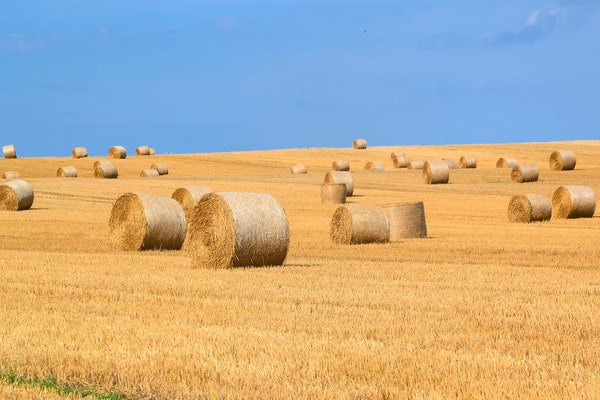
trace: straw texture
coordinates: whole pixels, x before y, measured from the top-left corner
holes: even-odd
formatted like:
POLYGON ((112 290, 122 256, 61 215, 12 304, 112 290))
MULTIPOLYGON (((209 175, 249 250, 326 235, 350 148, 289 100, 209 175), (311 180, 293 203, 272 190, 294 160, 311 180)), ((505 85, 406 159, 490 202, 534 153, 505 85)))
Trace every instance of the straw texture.
POLYGON ((576 165, 576 156, 574 152, 569 150, 559 150, 551 153, 549 160, 549 165, 551 170, 558 170, 556 171, 565 170, 573 170, 576 165))
POLYGON ((343 183, 337 183, 327 182, 321 184, 321 204, 345 204, 347 195, 346 194, 346 185, 343 183))
POLYGON ((443 158, 442 160, 446 162, 448 166, 449 169, 458 169, 460 165, 459 162, 459 161, 453 159, 447 158, 443 158))
POLYGON ((77 171, 75 167, 71 166, 64 166, 66 167, 62 167, 58 168, 57 173, 57 177, 69 178, 73 178, 77 177, 77 171))
POLYGON ((408 158, 405 156, 398 156, 392 160, 395 168, 405 168, 408 166, 409 162, 408 158))
POLYGON ((17 156, 15 146, 11 144, 12 145, 8 145, 2 146, 2 148, 3 154, 5 158, 17 158, 17 156))
POLYGON ((143 145, 136 148, 136 155, 140 156, 141 155, 150 155, 150 148, 147 146, 143 145))
POLYGON ((349 171, 331 171, 325 174, 324 183, 344 183, 346 186, 346 197, 351 197, 353 194, 354 188, 352 176, 349 171))
POLYGON ((150 147, 148 148, 149 154, 147 155, 155 155, 156 153, 155 149, 150 147))
POLYGON ((72 157, 75 158, 83 158, 88 157, 88 152, 86 148, 84 147, 74 147, 72 151, 72 157))
POLYGON ((160 175, 164 175, 168 174, 169 170, 167 165, 162 163, 153 163, 150 168, 156 170, 159 174, 160 175))
POLYGON ((447 163, 443 160, 433 160, 424 162, 423 173, 423 179, 426 184, 443 184, 448 183, 449 179, 449 168, 447 163))
POLYGON ((512 168, 511 175, 512 181, 517 183, 536 182, 539 176, 539 171, 537 165, 532 163, 523 163, 519 164, 512 168))
POLYGON ((0 185, 0 210, 15 211, 25 210, 31 208, 34 200, 34 194, 30 185, 24 180, 17 179, 6 182, 0 185))
POLYGON ((125 159, 127 155, 127 152, 125 147, 121 146, 113 146, 109 149, 108 156, 112 158, 125 159))
POLYGON ((191 220, 192 214, 195 206, 205 194, 211 193, 214 191, 208 187, 202 186, 188 186, 184 187, 180 187, 173 192, 171 197, 179 203, 184 211, 189 223, 191 220))
POLYGON ((424 162, 420 160, 411 160, 407 165, 407 169, 412 170, 422 170, 424 167, 424 162))
POLYGON ((367 141, 363 139, 355 139, 353 143, 353 148, 356 149, 366 149, 367 147, 367 141))
POLYGON ((335 171, 348 171, 350 170, 350 166, 348 161, 344 159, 337 159, 339 160, 335 160, 332 164, 332 169, 335 171))
POLYGON ((403 239, 412 238, 427 238, 427 229, 423 202, 413 202, 411 203, 404 203, 384 205, 382 207, 389 221, 389 238, 390 242, 398 242, 403 239))
POLYGON ((514 158, 499 158, 496 164, 496 168, 511 168, 515 167, 518 163, 516 159, 514 158))
POLYGON ((366 163, 364 169, 370 171, 383 171, 386 169, 385 168, 383 164, 379 162, 374 162, 370 161, 366 163))
POLYGON ((595 195, 592 189, 588 186, 570 185, 565 185, 556 189, 553 195, 552 201, 553 213, 556 218, 586 218, 593 217, 596 205, 595 195))
POLYGON ((140 177, 156 177, 160 176, 158 171, 154 169, 149 168, 147 169, 143 169, 140 173, 140 177))
POLYGON ((94 168, 94 177, 101 179, 116 179, 118 176, 118 171, 115 165, 107 161, 103 161, 100 165, 94 168))
POLYGON ((549 199, 542 195, 536 194, 519 194, 512 197, 508 206, 508 218, 510 222, 529 223, 529 222, 544 221, 550 220, 552 215, 552 205, 549 199))
POLYGON ((360 204, 347 204, 337 208, 332 217, 330 228, 330 236, 333 243, 338 244, 355 244, 378 243, 389 242, 390 232, 388 219, 383 209, 377 206, 360 204))
POLYGON ((391 152, 390 157, 392 161, 399 157, 406 157, 406 155, 404 151, 394 151, 396 152, 391 152))
POLYGON ((105 160, 96 160, 93 164, 93 169, 95 169, 101 166, 110 166, 114 165, 111 161, 105 160))
POLYGON ((476 168, 477 166, 477 161, 475 157, 471 156, 461 156, 459 160, 460 168, 465 168, 463 169, 470 168, 476 168))
POLYGON ((2 178, 5 179, 18 179, 21 177, 19 172, 15 171, 6 171, 2 173, 2 178))
POLYGON ((303 164, 297 164, 291 167, 291 173, 294 174, 307 174, 307 169, 305 165, 303 164))

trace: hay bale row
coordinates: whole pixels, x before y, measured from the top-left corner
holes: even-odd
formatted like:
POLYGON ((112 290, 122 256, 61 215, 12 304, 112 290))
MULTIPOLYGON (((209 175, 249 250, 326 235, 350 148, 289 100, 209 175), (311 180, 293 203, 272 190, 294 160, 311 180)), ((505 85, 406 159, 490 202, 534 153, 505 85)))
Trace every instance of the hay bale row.
POLYGON ((461 156, 459 160, 460 168, 466 169, 469 168, 476 168, 477 166, 477 161, 475 157, 471 156, 461 156))
POLYGON ((370 171, 383 171, 386 169, 385 168, 383 164, 379 162, 374 162, 370 161, 366 163, 364 169, 370 171))
POLYGON ((14 145, 10 144, 11 145, 6 145, 2 146, 2 150, 3 152, 4 158, 17 158, 16 150, 14 145))
POLYGON ((551 153, 549 160, 549 165, 551 170, 561 171, 566 170, 573 170, 576 165, 576 157, 574 152, 569 150, 559 150, 551 153))
POLYGON ((127 152, 124 146, 112 146, 109 150, 108 155, 109 157, 114 158, 121 159, 125 159, 127 156, 127 152))
POLYGON ((514 158, 508 158, 507 157, 503 158, 497 159, 496 168, 511 168, 515 167, 518 163, 516 159, 514 158))
POLYGON ((72 149, 72 157, 75 158, 83 158, 88 157, 88 153, 87 148, 83 147, 76 147, 72 149))
POLYGON ((34 194, 30 184, 23 180, 17 179, 3 183, 0 187, 0 210, 15 211, 30 209, 34 200, 34 194))
POLYGON ((346 197, 350 197, 353 195, 354 187, 352 176, 349 171, 330 171, 325 175, 324 182, 327 183, 344 183, 346 187, 346 197))
POLYGON ((294 174, 307 174, 307 169, 305 165, 303 164, 296 164, 291 167, 291 173, 294 174))
POLYGON ((356 149, 366 149, 367 147, 367 141, 363 139, 355 139, 353 143, 353 148, 356 149))
POLYGON ((523 164, 518 164, 512 168, 511 173, 511 177, 512 181, 517 183, 536 182, 539 176, 539 171, 537 165, 533 163, 521 163, 523 164))
POLYGON ((348 161, 344 159, 339 159, 332 162, 332 169, 335 171, 348 171, 350 170, 350 166, 348 161))
POLYGON ((19 179, 21 176, 19 172, 17 171, 6 171, 2 173, 2 178, 5 179, 19 179))
POLYGON ((447 162, 443 160, 432 160, 424 162, 423 173, 423 179, 426 184, 443 184, 448 183, 449 179, 449 167, 447 162))
POLYGON ((160 163, 154 163, 151 165, 151 169, 153 169, 157 171, 159 175, 164 175, 168 174, 168 167, 166 164, 160 163))
POLYGON ((536 222, 550 220, 552 215, 552 205, 548 199, 545 196, 536 194, 520 194, 512 197, 509 203, 508 210, 508 218, 510 222, 519 222, 523 223, 536 222))
POLYGON ((347 197, 347 191, 345 183, 325 182, 321 184, 321 204, 345 204, 347 197))
POLYGON ((58 168, 57 173, 57 177, 68 178, 73 178, 77 177, 77 170, 75 167, 71 166, 64 166, 66 167, 62 167, 58 168))

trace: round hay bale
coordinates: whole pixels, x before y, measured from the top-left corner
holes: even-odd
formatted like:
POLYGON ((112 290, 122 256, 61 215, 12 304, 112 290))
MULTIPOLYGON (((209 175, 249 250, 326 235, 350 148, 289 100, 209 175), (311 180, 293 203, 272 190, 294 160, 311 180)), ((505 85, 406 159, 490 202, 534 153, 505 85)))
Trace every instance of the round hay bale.
POLYGON ((305 165, 303 164, 297 164, 291 167, 291 173, 294 174, 307 174, 307 170, 305 165))
POLYGON ((546 221, 551 219, 552 213, 552 206, 549 199, 542 195, 534 194, 519 194, 512 197, 508 206, 508 218, 510 222, 516 222, 527 223, 537 221, 546 221))
POLYGON ((154 163, 151 165, 151 169, 158 171, 159 175, 164 175, 168 174, 168 167, 166 164, 160 163, 154 163))
POLYGON ((392 161, 393 161, 399 157, 406 157, 406 155, 404 151, 394 151, 396 152, 391 152, 390 157, 392 161))
POLYGON ((16 179, 3 183, 0 187, 0 210, 15 211, 25 210, 31 208, 34 200, 34 194, 30 185, 25 180, 16 179))
POLYGON ((191 215, 195 206, 204 195, 213 192, 213 190, 207 187, 201 186, 185 186, 177 189, 173 192, 171 197, 179 203, 184 211, 189 223, 191 220, 191 215))
POLYGON ((109 166, 114 165, 111 161, 105 160, 96 160, 93 164, 93 169, 95 169, 101 166, 109 166))
POLYGON ((110 234, 110 240, 113 247, 119 250, 129 251, 158 249, 165 250, 179 250, 182 246, 186 235, 187 227, 185 215, 179 203, 171 198, 155 196, 141 193, 126 193, 118 198, 112 208, 109 224, 110 234))
POLYGON ((346 194, 346 183, 339 183, 327 182, 321 184, 321 204, 345 204, 347 195, 346 194))
POLYGON ((459 160, 460 168, 466 169, 467 168, 476 168, 477 166, 477 161, 475 157, 471 156, 461 156, 459 160))
POLYGON ((393 164, 395 168, 405 168, 408 166, 409 162, 408 158, 405 156, 399 156, 394 159, 393 160, 393 164))
POLYGON ((456 160, 448 158, 443 158, 442 160, 447 163, 449 169, 458 169, 459 167, 459 162, 456 160))
POLYGON ((511 175, 512 181, 517 183, 534 182, 538 180, 539 175, 539 171, 537 165, 532 163, 523 163, 519 164, 512 168, 511 175))
POLYGON ((143 169, 140 173, 140 177, 156 177, 160 176, 159 172, 157 170, 153 169, 149 168, 151 169, 143 169))
POLYGON ((449 179, 449 168, 447 163, 443 160, 432 160, 424 162, 423 173, 423 179, 426 184, 443 184, 448 183, 449 179))
POLYGON ((356 149, 366 149, 367 147, 367 141, 363 139, 355 139, 353 143, 353 148, 356 149))
POLYGON ((565 170, 573 170, 576 165, 576 156, 574 152, 569 150, 559 150, 551 153, 549 160, 549 165, 551 170, 558 170, 556 171, 565 170))
POLYGON ((330 171, 325 175, 324 182, 327 183, 331 182, 332 183, 344 183, 346 186, 346 197, 352 197, 354 188, 352 176, 349 171, 330 171))
POLYGON ((351 244, 382 243, 389 242, 390 232, 388 219, 383 209, 377 206, 360 204, 347 204, 337 208, 332 217, 330 228, 330 237, 334 244, 351 244))
POLYGON ((84 147, 74 147, 72 151, 72 157, 75 158, 83 158, 88 157, 88 152, 86 148, 84 147))
POLYGON ((422 170, 424 167, 424 162, 420 160, 412 160, 414 161, 410 161, 407 165, 407 169, 412 170, 422 170))
POLYGON ((3 180, 4 179, 18 179, 21 177, 19 172, 15 171, 6 171, 2 173, 3 180))
POLYGON ((499 158, 496 164, 496 168, 511 168, 515 167, 518 163, 516 159, 514 158, 499 158))
POLYGON ((149 147, 144 145, 145 146, 140 146, 136 148, 136 155, 140 156, 143 155, 150 155, 150 149, 149 147))
POLYGON ((335 171, 348 171, 350 170, 350 166, 348 161, 344 159, 337 159, 339 160, 335 160, 332 164, 332 169, 335 171))
POLYGON ((155 155, 156 153, 155 149, 153 148, 149 148, 149 155, 155 155))
POLYGON ((385 205, 382 207, 389 221, 389 236, 390 242, 398 242, 402 239, 413 238, 427 238, 427 229, 423 202, 413 202, 411 203, 404 203, 385 205))
POLYGON ((16 150, 14 145, 10 144, 12 145, 8 145, 2 146, 2 150, 5 158, 17 158, 16 150))
POLYGON ((287 218, 283 207, 273 196, 263 193, 230 193, 210 193, 203 196, 194 208, 190 229, 187 247, 191 252, 194 266, 215 269, 251 266, 282 265, 287 255, 289 244, 289 228, 287 218))
POLYGON ((102 164, 94 168, 94 177, 102 179, 116 179, 118 176, 118 171, 115 165, 109 162, 103 162, 102 164))
POLYGON ((112 158, 125 159, 127 155, 127 152, 124 146, 113 146, 109 149, 108 156, 112 158))
POLYGON ((75 167, 71 166, 65 166, 67 167, 62 167, 58 168, 57 173, 57 177, 69 178, 73 178, 77 177, 77 171, 75 167))
POLYGON ((366 163, 364 168, 365 170, 374 171, 384 171, 385 169, 384 165, 382 163, 376 162, 372 162, 370 161, 366 163))
POLYGON ((596 205, 595 195, 592 189, 588 186, 568 185, 558 187, 555 191, 552 198, 552 205, 555 218, 586 218, 593 217, 596 205))

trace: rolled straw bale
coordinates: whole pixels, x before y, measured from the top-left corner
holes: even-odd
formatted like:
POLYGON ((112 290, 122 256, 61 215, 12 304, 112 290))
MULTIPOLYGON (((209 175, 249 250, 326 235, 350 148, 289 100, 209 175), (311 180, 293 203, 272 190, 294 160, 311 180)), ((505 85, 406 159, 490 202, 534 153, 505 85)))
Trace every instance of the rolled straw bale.
POLYGON ((337 183, 344 183, 346 186, 346 197, 352 197, 354 188, 352 176, 349 171, 330 171, 325 175, 324 182, 326 183, 330 182, 337 183))
POLYGON ((360 204, 347 204, 337 208, 332 217, 330 228, 330 236, 332 241, 336 244, 351 244, 380 243, 389 242, 390 232, 388 219, 383 209, 377 206, 360 204))
POLYGON ((116 179, 118 176, 118 171, 115 165, 109 162, 105 162, 100 165, 94 169, 94 177, 102 179, 116 179))
POLYGON ((456 160, 448 158, 444 158, 441 160, 445 161, 450 169, 458 169, 459 167, 459 162, 456 160))
POLYGON ((58 168, 57 173, 57 177, 72 178, 77 177, 77 171, 75 167, 71 166, 64 166, 66 167, 62 167, 58 168))
POLYGON ((559 150, 551 153, 549 160, 550 170, 573 170, 576 165, 576 157, 574 152, 569 150, 559 150))
POLYGON ((556 218, 584 218, 593 217, 596 205, 595 195, 592 189, 588 186, 566 185, 556 189, 553 195, 552 201, 553 213, 556 218))
POLYGON ((364 168, 365 170, 374 171, 384 171, 385 169, 384 165, 382 163, 369 161, 369 162, 366 163, 364 168))
POLYGON ((154 163, 151 165, 151 169, 158 171, 159 175, 164 175, 168 174, 168 167, 166 164, 160 163, 154 163))
POLYGON ((157 170, 153 169, 149 168, 151 169, 143 169, 140 173, 140 177, 156 177, 160 176, 159 172, 157 170))
POLYGON ((355 139, 353 143, 353 148, 356 149, 366 149, 367 147, 367 141, 363 139, 355 139))
POLYGON ((88 157, 88 152, 86 148, 84 147, 74 147, 72 151, 72 157, 75 158, 83 158, 88 157))
POLYGON ((125 159, 127 155, 127 152, 124 146, 113 146, 109 149, 108 156, 112 158, 125 159))
POLYGON ((223 192, 219 193, 210 193, 203 196, 194 208, 190 229, 187 247, 191 252, 194 266, 217 269, 251 266, 280 265, 286 260, 289 244, 289 228, 285 211, 277 199, 266 193, 248 193, 223 192))
POLYGON ((394 161, 396 158, 401 157, 406 157, 406 155, 404 151, 394 151, 396 152, 392 152, 390 155, 391 160, 394 161))
POLYGON ((321 204, 345 204, 347 195, 346 194, 346 185, 343 183, 325 182, 321 184, 321 204))
POLYGON ((463 168, 476 168, 477 166, 477 161, 475 157, 471 156, 461 156, 459 160, 460 167, 463 168))
POLYGON ((21 177, 19 172, 15 171, 6 171, 2 173, 2 178, 5 179, 18 179, 21 177))
POLYGON ((93 164, 93 169, 96 169, 97 167, 104 166, 109 166, 114 165, 111 161, 105 160, 96 160, 93 164))
POLYGON ((517 160, 514 158, 510 158, 504 157, 506 158, 501 158, 497 160, 496 167, 497 168, 512 168, 518 164, 517 160))
POLYGON ((136 148, 136 155, 150 155, 150 149, 149 147, 144 145, 145 146, 140 146, 136 148))
POLYGON ((344 159, 337 159, 339 160, 335 160, 332 164, 332 169, 335 171, 348 171, 350 170, 350 166, 348 161, 344 159))
POLYGON ((16 211, 30 209, 34 200, 34 194, 30 185, 25 180, 16 179, 3 183, 0 187, 0 210, 16 211))
POLYGON ((179 203, 184 211, 189 223, 191 220, 191 215, 195 206, 204 195, 213 192, 213 190, 207 187, 201 186, 188 186, 184 187, 180 187, 173 192, 171 197, 179 203))
POLYGON ((448 183, 449 179, 449 168, 447 163, 443 160, 432 160, 424 162, 423 173, 423 179, 426 184, 443 184, 448 183))
POLYGON ((291 167, 291 173, 294 174, 307 174, 307 170, 305 165, 303 164, 297 164, 291 167))
POLYGON ((390 242, 398 242, 402 239, 411 238, 427 238, 427 229, 423 202, 413 202, 411 203, 404 203, 385 205, 382 207, 389 221, 390 242))
POLYGON ((407 165, 407 169, 412 170, 422 170, 424 167, 424 162, 420 160, 411 160, 407 165))
POLYGON ((552 215, 552 206, 549 199, 542 195, 536 194, 519 194, 512 197, 508 206, 508 218, 510 222, 520 222, 524 223, 550 220, 552 215))
POLYGON ((8 145, 2 146, 2 150, 5 158, 17 158, 16 150, 14 145, 10 144, 12 145, 8 145))
POLYGON ((156 153, 155 149, 153 148, 149 148, 149 155, 155 155, 156 153))
POLYGON ((533 163, 521 163, 512 168, 511 175, 512 181, 517 183, 534 182, 538 180, 539 175, 539 171, 537 165, 533 163))
POLYGON ((112 246, 119 250, 129 251, 159 249, 168 250, 177 250, 181 248, 186 235, 187 227, 185 215, 179 203, 172 198, 156 196, 140 193, 126 193, 118 198, 112 208, 111 215, 109 220, 110 238, 112 246))
POLYGON ((408 166, 409 162, 408 158, 405 156, 399 156, 393 160, 393 164, 395 168, 405 168, 408 166))

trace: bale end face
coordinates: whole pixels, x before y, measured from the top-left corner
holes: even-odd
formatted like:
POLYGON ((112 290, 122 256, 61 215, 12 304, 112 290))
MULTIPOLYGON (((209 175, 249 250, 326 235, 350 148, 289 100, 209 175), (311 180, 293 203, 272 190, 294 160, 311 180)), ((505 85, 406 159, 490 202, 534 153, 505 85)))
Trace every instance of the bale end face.
POLYGON ((448 183, 449 179, 449 168, 447 162, 443 160, 433 160, 431 161, 425 161, 423 169, 423 179, 426 184, 443 184, 448 183))
POLYGON ((589 218, 594 216, 596 205, 595 194, 591 188, 587 186, 569 185, 561 186, 555 190, 552 199, 552 205, 555 218, 589 218))
POLYGON ((511 178, 513 182, 519 183, 536 182, 539 176, 539 171, 537 165, 532 163, 522 163, 524 164, 519 164, 512 168, 511 173, 511 178))
POLYGON ((522 195, 516 195, 511 198, 508 207, 508 218, 510 222, 526 223, 544 221, 550 220, 552 215, 552 206, 549 200, 544 195, 530 194, 526 194, 522 195))
POLYGON ((15 149, 14 145, 4 145, 6 146, 2 146, 2 149, 4 157, 8 159, 11 158, 17 158, 16 150, 15 149))
POLYGON ((330 237, 333 243, 338 244, 356 244, 379 243, 389 242, 390 236, 390 230, 388 218, 382 208, 377 206, 356 204, 349 204, 338 207, 334 213, 330 225, 330 237))
POLYGON ((549 161, 549 165, 551 170, 559 171, 568 170, 573 170, 576 165, 576 157, 574 152, 569 150, 557 150, 550 154, 549 161))
POLYGON ((18 211, 30 209, 34 200, 34 194, 30 184, 23 180, 17 179, 6 182, 0 186, 0 210, 13 211, 18 211))

